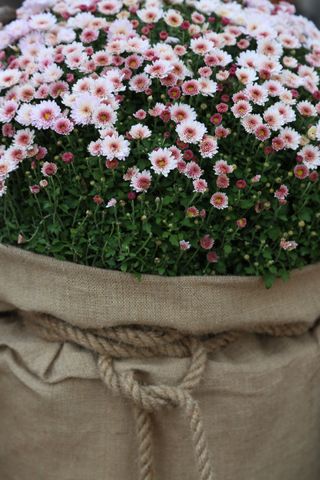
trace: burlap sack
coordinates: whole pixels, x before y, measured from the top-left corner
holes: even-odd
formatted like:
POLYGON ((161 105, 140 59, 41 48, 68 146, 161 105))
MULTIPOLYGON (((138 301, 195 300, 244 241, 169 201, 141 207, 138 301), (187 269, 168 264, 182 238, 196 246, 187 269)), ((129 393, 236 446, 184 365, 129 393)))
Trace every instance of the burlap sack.
MULTIPOLYGON (((113 393, 103 384, 97 369, 97 356, 86 349, 70 343, 48 342, 40 338, 21 321, 18 311, 44 312, 83 329, 128 325, 142 325, 166 328, 173 327, 188 334, 219 333, 233 330, 252 331, 262 326, 293 325, 304 322, 308 331, 298 336, 284 337, 244 333, 232 344, 211 354, 200 386, 193 394, 201 405, 215 480, 320 480, 320 331, 316 323, 320 315, 320 265, 311 266, 294 273, 287 285, 280 281, 270 290, 266 290, 260 279, 231 277, 185 278, 164 278, 145 276, 140 283, 130 275, 79 266, 27 253, 17 249, 0 246, 0 434, 0 480, 139 480, 134 422, 131 402, 113 393)), ((192 451, 193 447, 188 427, 179 408, 158 410, 152 417, 157 480, 199 480, 192 451)), ((129 359, 114 361, 116 370, 120 372, 139 370, 148 384, 177 385, 190 366, 190 358, 163 358, 129 359)))

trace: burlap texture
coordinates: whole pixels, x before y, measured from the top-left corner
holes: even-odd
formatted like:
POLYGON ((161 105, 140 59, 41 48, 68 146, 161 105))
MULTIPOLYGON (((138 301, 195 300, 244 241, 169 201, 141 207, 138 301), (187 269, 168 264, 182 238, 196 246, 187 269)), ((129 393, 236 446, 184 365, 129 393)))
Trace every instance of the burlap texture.
MULTIPOLYGON (((0 245, 0 311, 4 312, 0 321, 0 480, 138 480, 133 417, 130 403, 111 394, 99 379, 94 355, 74 345, 45 342, 26 329, 14 313, 14 309, 33 310, 48 313, 83 328, 133 324, 176 328, 190 333, 218 332, 244 328, 255 325, 305 322, 310 325, 310 332, 296 338, 275 338, 247 334, 224 350, 211 355, 203 382, 195 395, 201 405, 217 480, 320 480, 320 330, 315 324, 320 315, 320 265, 312 266, 293 274, 288 284, 278 283, 271 291, 267 291, 260 280, 234 277, 186 278, 171 278, 146 277, 140 282, 128 275, 83 267, 30 254, 0 245)), ((189 433, 179 410, 168 410, 154 414, 157 480, 197 480, 189 433)), ((141 360, 116 360, 116 368, 120 371, 139 369, 150 384, 177 384, 188 367, 188 359, 155 359, 141 360)))

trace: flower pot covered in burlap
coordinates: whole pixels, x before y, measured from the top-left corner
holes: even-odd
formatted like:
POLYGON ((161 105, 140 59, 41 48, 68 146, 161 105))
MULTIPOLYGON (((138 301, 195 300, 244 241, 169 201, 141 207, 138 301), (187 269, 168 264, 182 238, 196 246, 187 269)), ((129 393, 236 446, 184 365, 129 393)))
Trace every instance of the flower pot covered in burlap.
POLYGON ((131 275, 67 263, 0 245, 0 404, 1 418, 0 441, 0 470, 2 480, 94 480, 166 479, 171 480, 317 480, 320 476, 320 333, 317 323, 320 311, 320 264, 294 272, 287 283, 280 281, 269 291, 260 279, 240 277, 167 277, 145 276, 140 280, 131 275))

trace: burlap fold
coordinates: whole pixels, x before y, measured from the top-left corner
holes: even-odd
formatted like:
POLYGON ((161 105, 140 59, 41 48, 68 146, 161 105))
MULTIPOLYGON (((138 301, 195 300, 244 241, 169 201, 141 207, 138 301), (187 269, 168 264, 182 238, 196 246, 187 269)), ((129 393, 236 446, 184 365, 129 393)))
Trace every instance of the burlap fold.
MULTIPOLYGON (((73 343, 49 342, 38 336, 23 323, 19 311, 46 313, 81 329, 129 325, 171 328, 193 335, 255 329, 253 327, 303 324, 305 333, 289 337, 276 337, 245 333, 227 347, 210 354, 201 383, 193 395, 201 407, 215 480, 320 480, 320 330, 317 323, 320 313, 320 264, 293 273, 290 281, 285 284, 279 281, 272 290, 266 290, 260 279, 231 277, 181 278, 164 278, 145 276, 140 283, 130 275, 79 266, 31 254, 17 249, 0 246, 0 393, 0 480, 139 480, 134 421, 130 401, 111 392, 102 381, 97 366, 97 354, 73 343)), ((192 452, 192 441, 180 409, 164 409, 152 414, 156 480, 198 480, 198 473, 192 452)), ((155 358, 114 360, 116 374, 139 371, 147 385, 178 385, 190 366, 190 358, 155 358)))
POLYGON ((0 245, 0 303, 24 310, 32 310, 50 314, 80 327, 86 328, 91 327, 95 328, 130 324, 169 327, 195 334, 207 332, 216 333, 231 329, 243 329, 258 324, 280 324, 304 321, 311 325, 320 314, 320 263, 292 273, 290 281, 286 283, 279 279, 270 291, 265 288, 262 279, 251 277, 217 276, 197 277, 165 277, 146 275, 140 281, 132 275, 106 270, 91 268, 32 254, 22 250, 0 245))

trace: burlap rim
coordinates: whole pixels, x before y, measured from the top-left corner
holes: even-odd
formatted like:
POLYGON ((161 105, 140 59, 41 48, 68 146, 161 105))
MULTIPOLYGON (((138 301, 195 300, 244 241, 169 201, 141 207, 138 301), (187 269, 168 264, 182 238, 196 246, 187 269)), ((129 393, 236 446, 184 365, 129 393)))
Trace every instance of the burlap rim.
POLYGON ((95 328, 125 325, 138 325, 157 326, 163 328, 175 328, 191 334, 216 333, 224 331, 251 327, 258 324, 269 324, 274 325, 304 321, 313 324, 320 315, 320 263, 292 272, 289 282, 278 280, 271 290, 267 290, 261 278, 240 276, 168 277, 144 275, 140 281, 130 274, 79 265, 28 252, 22 249, 0 245, 0 311, 17 309, 47 313, 83 328, 95 328))

